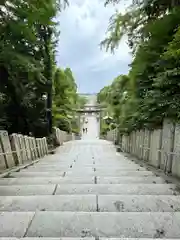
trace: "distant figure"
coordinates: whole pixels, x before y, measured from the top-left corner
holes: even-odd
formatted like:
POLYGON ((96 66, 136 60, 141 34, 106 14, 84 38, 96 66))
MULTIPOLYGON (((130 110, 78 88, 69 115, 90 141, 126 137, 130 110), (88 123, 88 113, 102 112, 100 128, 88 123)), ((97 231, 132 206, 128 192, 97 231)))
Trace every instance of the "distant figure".
POLYGON ((87 128, 85 129, 86 131, 87 134, 87 128))
POLYGON ((83 127, 83 133, 84 135, 85 130, 83 127))

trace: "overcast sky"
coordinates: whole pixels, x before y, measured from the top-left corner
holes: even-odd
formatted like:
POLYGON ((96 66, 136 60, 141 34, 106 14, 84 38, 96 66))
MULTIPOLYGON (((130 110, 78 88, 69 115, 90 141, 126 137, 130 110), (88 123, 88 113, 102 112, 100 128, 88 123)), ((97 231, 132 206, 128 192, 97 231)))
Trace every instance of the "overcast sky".
MULTIPOLYGON (((114 12, 115 10, 114 6, 103 7, 104 0, 70 0, 70 6, 60 14, 59 20, 61 33, 57 50, 57 57, 56 57, 58 65, 63 68, 68 67, 72 69, 78 87, 78 91, 82 93, 96 93, 103 87, 111 83, 113 79, 120 74, 126 74, 128 71, 128 65, 131 61, 130 51, 125 40, 122 41, 118 49, 114 55, 110 53, 100 49, 99 45, 100 41, 104 39, 105 33, 107 29, 109 18, 114 12)), ((117 8, 123 12, 127 4, 122 2, 117 8)))

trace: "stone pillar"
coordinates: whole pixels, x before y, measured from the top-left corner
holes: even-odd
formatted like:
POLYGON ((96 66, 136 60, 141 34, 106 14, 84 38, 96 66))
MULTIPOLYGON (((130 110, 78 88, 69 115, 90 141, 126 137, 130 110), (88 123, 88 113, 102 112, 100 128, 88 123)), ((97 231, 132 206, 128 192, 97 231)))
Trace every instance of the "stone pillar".
POLYGON ((1 153, 4 153, 2 147, 0 143, 0 171, 3 170, 4 170, 8 167, 6 163, 5 155, 1 153))
POLYGON ((150 142, 151 140, 150 147, 150 151, 149 158, 150 164, 158 168, 160 167, 160 159, 161 161, 160 156, 161 156, 160 151, 157 150, 161 149, 162 141, 162 129, 156 129, 151 131, 151 137, 150 142))
POLYGON ((172 170, 172 175, 177 177, 180 178, 180 125, 178 122, 175 127, 175 132, 174 143, 174 147, 173 151, 175 154, 173 155, 172 170))
POLYGON ((43 156, 42 142, 42 138, 37 138, 36 141, 37 141, 38 151, 39 154, 38 154, 41 159, 43 156))
POLYGON ((141 144, 140 149, 140 159, 143 159, 144 149, 143 150, 144 144, 144 130, 140 130, 140 146, 141 144))
POLYGON ((133 131, 133 155, 135 155, 136 143, 136 133, 137 132, 133 131))
POLYGON ((136 131, 133 131, 133 154, 136 155, 136 131))
POLYGON ((44 138, 45 146, 45 150, 46 156, 48 153, 48 149, 47 140, 45 136, 44 138))
POLYGON ((43 151, 43 153, 44 157, 46 155, 45 144, 45 140, 46 139, 42 138, 43 151))
POLYGON ((33 137, 32 139, 34 151, 35 155, 35 159, 39 158, 38 157, 38 152, 36 144, 36 139, 33 137))
POLYGON ((58 134, 59 144, 62 145, 61 134, 61 132, 59 128, 58 130, 58 134))
POLYGON ((63 132, 59 129, 60 142, 61 145, 63 145, 63 132))
POLYGON ((28 137, 30 150, 31 156, 31 160, 35 160, 35 156, 33 144, 33 140, 32 137, 28 137))
POLYGON ((23 136, 20 134, 17 135, 17 136, 19 144, 20 150, 21 160, 23 164, 24 160, 25 162, 27 158, 25 148, 23 136))
POLYGON ((39 138, 39 142, 40 150, 40 156, 43 157, 42 142, 42 140, 43 139, 39 138))
POLYGON ((30 149, 28 136, 24 136, 24 140, 26 151, 26 156, 27 156, 26 160, 29 160, 27 161, 32 160, 31 158, 31 154, 30 149))
POLYGON ((32 151, 33 151, 34 159, 35 161, 37 159, 35 146, 34 145, 34 137, 31 137, 32 151))
POLYGON ((40 138, 36 138, 36 144, 38 155, 39 158, 41 158, 40 146, 39 139, 40 138))
POLYGON ((41 138, 41 145, 42 157, 44 157, 45 153, 44 144, 44 140, 45 139, 41 138))
POLYGON ((75 133, 72 133, 72 140, 75 140, 75 133))
POLYGON ((150 147, 150 136, 151 134, 149 130, 145 129, 144 134, 144 145, 143 143, 144 147, 144 151, 143 158, 145 161, 149 161, 149 157, 150 147))
POLYGON ((165 119, 163 123, 162 136, 162 150, 161 159, 161 163, 160 165, 161 169, 165 169, 166 167, 167 172, 171 172, 172 168, 172 163, 173 155, 169 153, 173 152, 174 146, 175 127, 175 126, 170 120, 166 119, 165 119))
POLYGON ((55 127, 54 130, 55 136, 56 144, 60 146, 61 144, 62 146, 61 139, 61 130, 60 129, 55 127))
POLYGON ((12 153, 10 142, 8 135, 8 132, 6 131, 0 131, 0 144, 4 153, 5 153, 4 158, 5 156, 5 162, 7 167, 9 168, 14 166, 15 164, 12 153))
POLYGON ((22 147, 24 157, 23 160, 24 162, 28 160, 27 150, 26 147, 25 136, 23 135, 21 135, 22 147))
POLYGON ((14 162, 15 160, 15 165, 23 164, 22 163, 22 161, 20 148, 18 136, 17 134, 11 134, 10 136, 10 140, 11 148, 13 152, 14 162))
POLYGON ((43 158, 46 154, 44 141, 44 138, 42 138, 41 143, 42 141, 42 146, 43 158))
POLYGON ((63 143, 66 141, 65 137, 65 133, 66 132, 62 131, 61 130, 63 143))

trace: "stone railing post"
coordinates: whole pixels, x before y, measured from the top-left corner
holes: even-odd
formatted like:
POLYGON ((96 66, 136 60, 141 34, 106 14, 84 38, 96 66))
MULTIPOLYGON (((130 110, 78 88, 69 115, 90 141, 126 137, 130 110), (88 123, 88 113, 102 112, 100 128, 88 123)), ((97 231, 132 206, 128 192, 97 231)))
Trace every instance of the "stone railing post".
POLYGON ((21 159, 22 164, 26 159, 26 155, 24 143, 23 138, 24 137, 20 134, 17 135, 20 151, 21 159))
POLYGON ((47 140, 45 136, 44 138, 45 150, 46 156, 48 153, 48 149, 47 140))
POLYGON ((44 140, 45 139, 41 138, 42 151, 42 155, 44 158, 45 155, 45 151, 44 140))
POLYGON ((18 135, 16 134, 12 134, 9 136, 10 140, 11 148, 13 152, 13 154, 15 165, 22 164, 21 151, 19 143, 18 135))
POLYGON ((2 149, 4 153, 5 163, 7 168, 13 167, 15 164, 12 153, 12 151, 9 138, 8 133, 7 131, 0 131, 0 144, 2 149))
POLYGON ((3 149, 2 150, 2 146, 0 142, 0 170, 4 170, 8 167, 6 161, 3 149))
POLYGON ((32 143, 33 141, 33 146, 35 155, 35 159, 39 158, 38 157, 38 150, 36 144, 36 140, 33 136, 32 143))
POLYGON ((31 160, 31 154, 30 149, 28 136, 24 136, 24 141, 26 150, 26 154, 27 158, 26 160, 29 160, 27 161, 31 160))
POLYGON ((38 158, 41 158, 40 147, 39 142, 39 138, 36 138, 35 141, 36 141, 36 145, 38 156, 38 158))

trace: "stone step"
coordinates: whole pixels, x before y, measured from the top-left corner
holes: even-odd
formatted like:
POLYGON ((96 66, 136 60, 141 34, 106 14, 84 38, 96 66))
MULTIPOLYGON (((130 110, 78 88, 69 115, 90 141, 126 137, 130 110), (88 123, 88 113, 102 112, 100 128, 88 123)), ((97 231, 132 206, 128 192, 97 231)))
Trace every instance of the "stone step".
MULTIPOLYGON (((154 176, 154 173, 153 173, 149 171, 127 171, 129 170, 118 172, 114 172, 112 173, 107 171, 101 172, 87 172, 83 171, 83 167, 81 171, 79 170, 75 171, 74 168, 72 172, 72 170, 67 171, 67 176, 86 176, 84 175, 93 176, 117 176, 115 177, 120 176, 118 177, 125 176, 135 176, 133 177, 140 176, 154 176)), ((55 172, 54 173, 55 175, 55 172)))
POLYGON ((33 211, 54 211, 91 212, 180 212, 180 196, 158 196, 144 195, 143 197, 139 195, 98 195, 100 196, 92 195, 52 195, 45 196, 39 195, 34 196, 12 196, 0 197, 0 211, 24 212, 33 211))
POLYGON ((129 176, 126 176, 122 177, 97 177, 97 184, 121 184, 138 183, 148 184, 150 183, 154 184, 165 183, 165 180, 160 177, 150 176, 145 177, 143 176, 138 177, 140 176, 133 177, 129 176))
POLYGON ((91 162, 88 162, 88 164, 82 162, 78 162, 78 159, 75 164, 76 164, 77 167, 91 167, 92 165, 92 164, 98 168, 111 168, 109 169, 114 168, 123 168, 121 169, 125 168, 134 167, 132 168, 137 167, 139 167, 139 165, 135 163, 130 162, 128 163, 129 162, 124 163, 116 162, 118 163, 114 162, 111 163, 107 162, 98 163, 96 159, 95 160, 94 162, 93 158, 91 162))
POLYGON ((56 195, 45 196, 38 195, 34 196, 12 196, 0 197, 0 211, 24 212, 33 211, 71 211, 76 212, 80 211, 87 212, 96 212, 97 210, 97 199, 96 195, 62 195, 60 196, 56 195))
POLYGON ((25 234, 35 214, 34 212, 1 212, 0 215, 0 237, 23 237, 25 234))
MULTIPOLYGON (((139 240, 139 238, 126 238, 126 239, 122 237, 123 238, 118 237, 120 238, 112 238, 98 237, 81 237, 83 238, 79 237, 65 237, 57 238, 47 237, 49 238, 45 237, 46 238, 40 237, 41 238, 37 237, 25 237, 21 238, 9 237, 0 237, 0 240, 97 240, 97 238, 100 240, 139 240)), ((141 240, 150 240, 150 238, 141 238, 141 240)), ((159 238, 153 238, 153 240, 159 240, 159 238)), ((174 239, 170 239, 166 238, 166 240, 172 240, 174 239)), ((180 238, 176 238, 176 240, 179 240, 180 238)))
POLYGON ((176 196, 162 195, 158 196, 146 195, 143 196, 139 195, 99 195, 98 198, 98 210, 101 212, 180 212, 180 196, 176 196))
POLYGON ((113 173, 115 172, 130 171, 146 171, 146 168, 145 168, 138 166, 133 166, 118 168, 111 168, 103 167, 105 168, 101 167, 103 168, 97 167, 95 166, 97 172, 108 172, 108 171, 113 173))
POLYGON ((63 167, 58 167, 54 168, 50 167, 51 168, 45 167, 47 168, 42 167, 44 168, 39 167, 35 167, 26 169, 22 169, 21 172, 27 172, 25 171, 34 172, 50 172, 48 171, 53 172, 51 171, 58 172, 56 171, 62 172, 66 171, 70 169, 71 163, 70 165, 62 168, 63 167))
MULTIPOLYGON (((73 171, 78 171, 79 173, 80 169, 83 169, 84 171, 85 172, 90 172, 94 171, 94 167, 95 168, 97 173, 100 172, 109 172, 113 173, 117 172, 122 173, 122 171, 146 171, 146 169, 145 168, 136 166, 132 167, 132 166, 121 168, 99 168, 93 165, 90 167, 85 167, 81 166, 81 168, 77 167, 75 164, 72 163, 68 165, 67 166, 62 168, 61 166, 51 167, 53 166, 47 167, 39 167, 41 166, 35 167, 30 167, 29 166, 28 171, 33 172, 39 172, 44 171, 42 172, 52 171, 56 172, 57 171, 62 171, 67 170, 71 168, 73 168, 73 171)), ((27 169, 23 169, 25 170, 21 170, 21 172, 23 171, 27 171, 27 169)))
POLYGON ((9 177, 14 177, 18 178, 23 177, 29 177, 27 178, 32 177, 55 177, 62 176, 60 177, 64 176, 64 172, 58 172, 60 171, 54 172, 32 172, 28 171, 22 172, 22 171, 20 172, 15 172, 10 174, 9 177))
POLYGON ((62 184, 58 185, 55 195, 56 194, 64 194, 62 195, 71 194, 94 194, 98 195, 102 194, 109 195, 115 194, 126 195, 179 195, 179 193, 177 190, 176 185, 172 184, 120 184, 83 184, 79 185, 75 184, 62 184))
POLYGON ((0 196, 19 196, 42 195, 50 195, 54 194, 58 195, 75 194, 94 194, 98 195, 102 194, 109 195, 115 194, 126 195, 180 195, 175 185, 171 184, 115 184, 57 184, 59 185, 53 184, 45 184, 43 185, 14 185, 0 186, 0 196))
MULTIPOLYGON (((35 176, 37 177, 32 177, 6 178, 0 178, 0 186, 7 185, 31 185, 52 184, 94 184, 95 182, 95 177, 90 176, 78 177, 69 176, 61 177, 62 176, 56 177, 39 177, 35 176)), ((134 183, 151 184, 149 183, 155 184, 166 183, 164 182, 166 181, 159 177, 152 176, 148 176, 146 177, 142 176, 134 178, 134 177, 125 176, 123 177, 97 177, 96 179, 96 183, 99 184, 125 184, 134 183)))
POLYGON ((31 172, 27 170, 25 171, 15 172, 10 174, 9 177, 17 177, 15 178, 22 177, 49 177, 64 176, 64 174, 65 172, 67 176, 79 177, 79 176, 83 177, 87 176, 91 177, 96 176, 109 176, 113 177, 114 176, 118 177, 125 176, 135 176, 133 177, 140 176, 145 176, 143 177, 150 176, 154 176, 154 174, 152 172, 148 171, 122 171, 121 173, 117 172, 116 173, 106 172, 101 172, 97 173, 92 171, 93 172, 87 172, 83 171, 83 167, 82 170, 74 171, 70 170, 62 172, 60 171, 55 171, 43 172, 45 171, 39 172, 35 172, 37 171, 31 172))
POLYGON ((161 212, 155 213, 109 213, 105 213, 65 212, 26 212, 21 213, 19 212, 4 212, 0 214, 0 237, 24 237, 22 236, 30 237, 59 237, 87 237, 126 238, 179 238, 180 234, 180 212, 168 213, 161 212))
POLYGON ((10 178, 4 178, 0 179, 0 186, 7 185, 31 185, 56 184, 94 184, 95 180, 95 177, 87 177, 81 178, 75 177, 77 178, 71 177, 63 177, 59 176, 61 177, 33 177, 33 178, 28 177, 10 178))
POLYGON ((56 185, 54 184, 50 184, 46 185, 15 185, 9 186, 11 185, 4 186, 0 186, 0 196, 23 196, 40 195, 51 195, 55 192, 56 188, 56 185))
MULTIPOLYGON (((0 240, 95 240, 97 239, 92 237, 78 238, 80 237, 76 238, 75 237, 73 238, 74 237, 68 238, 67 237, 61 238, 53 238, 49 237, 47 238, 39 237, 41 238, 37 237, 25 237, 21 238, 11 237, 0 237, 0 240)), ((100 238, 98 239, 107 240, 111 238, 106 239, 104 238, 100 238)), ((139 240, 137 239, 131 239, 134 240, 139 240)), ((147 239, 141 239, 144 240, 149 240, 147 239)), ((116 239, 112 238, 114 239, 111 240, 116 240, 116 239)), ((170 240, 172 239, 168 239, 166 240, 170 240)), ((119 239, 118 237, 118 239, 117 240, 119 239)))

